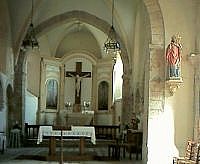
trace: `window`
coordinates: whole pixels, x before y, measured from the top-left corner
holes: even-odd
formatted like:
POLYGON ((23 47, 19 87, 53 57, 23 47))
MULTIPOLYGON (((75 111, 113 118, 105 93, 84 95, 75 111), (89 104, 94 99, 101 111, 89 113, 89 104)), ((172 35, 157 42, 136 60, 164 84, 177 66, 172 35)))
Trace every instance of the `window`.
POLYGON ((108 110, 108 91, 109 87, 107 82, 106 81, 102 81, 99 85, 98 90, 98 110, 108 110))
POLYGON ((119 99, 123 98, 122 97, 122 85, 123 81, 122 77, 123 73, 123 65, 120 55, 118 55, 117 58, 116 63, 114 67, 113 74, 113 96, 114 100, 119 99))
POLYGON ((47 93, 46 100, 46 108, 57 109, 57 105, 58 91, 58 82, 54 79, 49 79, 46 84, 47 93))

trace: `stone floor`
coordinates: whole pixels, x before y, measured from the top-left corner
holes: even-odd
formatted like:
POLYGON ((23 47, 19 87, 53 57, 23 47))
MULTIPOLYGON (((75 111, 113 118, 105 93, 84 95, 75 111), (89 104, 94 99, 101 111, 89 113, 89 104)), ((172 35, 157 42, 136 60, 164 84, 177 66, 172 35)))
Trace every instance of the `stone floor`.
MULTIPOLYGON (((44 161, 32 159, 18 159, 16 158, 22 155, 27 156, 32 155, 30 156, 44 155, 44 156, 48 154, 48 148, 42 147, 29 147, 27 148, 9 148, 3 153, 5 154, 0 154, 0 163, 4 164, 18 164, 16 163, 25 164, 45 164, 49 163, 53 164, 55 163, 59 163, 59 161, 44 161)), ((117 164, 121 163, 126 164, 140 164, 142 163, 140 160, 136 161, 134 156, 132 160, 130 160, 128 155, 126 155, 126 158, 122 158, 121 156, 120 160, 106 160, 97 161, 99 160, 83 161, 64 161, 64 163, 69 164, 117 164)), ((87 148, 86 153, 90 154, 94 154, 98 156, 104 157, 108 157, 108 151, 106 147, 96 147, 92 148, 87 148)), ((80 149, 76 147, 74 148, 70 148, 64 149, 64 154, 66 154, 70 155, 76 153, 78 154, 79 150, 80 149)), ((58 154, 60 149, 58 147, 56 150, 56 151, 58 154)))

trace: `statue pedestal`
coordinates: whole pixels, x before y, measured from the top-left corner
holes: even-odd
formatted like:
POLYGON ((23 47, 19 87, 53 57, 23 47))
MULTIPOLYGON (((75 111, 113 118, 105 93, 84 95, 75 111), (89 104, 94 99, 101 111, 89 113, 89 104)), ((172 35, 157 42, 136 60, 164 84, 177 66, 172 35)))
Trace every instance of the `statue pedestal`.
POLYGON ((81 104, 74 104, 73 108, 73 112, 81 112, 81 104))
POLYGON ((169 91, 171 96, 173 96, 177 89, 181 87, 183 85, 183 81, 182 78, 177 78, 179 79, 170 79, 166 81, 169 91))

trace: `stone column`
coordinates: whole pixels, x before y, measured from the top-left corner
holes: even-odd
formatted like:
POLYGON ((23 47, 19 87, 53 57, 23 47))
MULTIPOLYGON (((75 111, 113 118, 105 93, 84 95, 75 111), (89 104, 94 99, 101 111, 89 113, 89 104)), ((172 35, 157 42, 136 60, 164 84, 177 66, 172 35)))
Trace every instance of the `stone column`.
POLYGON ((159 45, 150 45, 150 69, 149 91, 149 111, 148 116, 150 119, 155 116, 161 114, 159 113, 164 111, 165 95, 165 70, 164 53, 162 49, 159 45))
POLYGON ((15 66, 15 70, 14 85, 14 95, 15 101, 14 99, 15 105, 14 112, 15 120, 18 121, 22 128, 22 132, 23 131, 25 118, 25 95, 26 77, 25 66, 26 58, 26 54, 25 50, 20 49, 19 55, 17 63, 15 66))
POLYGON ((128 72, 123 74, 123 75, 122 79, 123 78, 122 95, 122 121, 121 121, 123 126, 130 123, 131 119, 131 115, 133 107, 132 108, 133 101, 132 92, 130 83, 131 71, 128 72))
POLYGON ((159 163, 158 161, 157 152, 161 152, 161 155, 165 155, 163 153, 164 150, 162 145, 171 142, 173 142, 169 139, 163 141, 161 138, 163 138, 163 131, 167 131, 166 130, 161 118, 162 118, 164 112, 165 100, 165 60, 164 51, 161 45, 152 45, 151 43, 150 48, 149 66, 150 67, 146 68, 145 73, 148 72, 150 78, 146 79, 147 83, 145 86, 148 85, 148 88, 144 87, 149 90, 148 91, 148 96, 147 94, 145 95, 144 104, 145 109, 144 110, 144 117, 147 118, 147 122, 144 122, 143 141, 143 152, 144 154, 148 154, 148 161, 152 161, 155 163, 159 163), (155 147, 155 142, 157 139, 157 144, 155 147), (144 130, 147 129, 147 131, 144 130))
POLYGON ((61 65, 63 66, 60 66, 60 83, 59 98, 59 109, 57 110, 61 111, 59 110, 64 110, 65 106, 64 104, 65 104, 64 100, 64 96, 65 82, 65 65, 61 65))
POLYGON ((37 124, 41 124, 42 123, 41 120, 42 120, 41 113, 44 112, 46 104, 45 105, 46 99, 45 101, 46 93, 44 91, 45 86, 46 74, 46 63, 45 65, 44 60, 45 59, 41 58, 40 63, 40 79, 39 94, 38 103, 37 118, 37 124))

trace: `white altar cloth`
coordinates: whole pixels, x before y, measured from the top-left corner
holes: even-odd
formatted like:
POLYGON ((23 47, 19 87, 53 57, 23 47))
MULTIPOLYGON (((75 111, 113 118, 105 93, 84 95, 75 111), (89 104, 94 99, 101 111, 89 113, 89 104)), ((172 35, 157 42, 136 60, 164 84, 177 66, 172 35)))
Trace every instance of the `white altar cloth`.
MULTIPOLYGON (((62 136, 77 137, 89 137, 91 138, 91 142, 94 144, 96 144, 96 140, 95 131, 94 127, 77 126, 72 126, 71 131, 69 130, 63 130, 62 132, 62 136)), ((52 125, 49 129, 43 126, 40 126, 38 136, 37 144, 41 143, 43 139, 43 136, 61 136, 61 130, 52 130, 52 125)))

